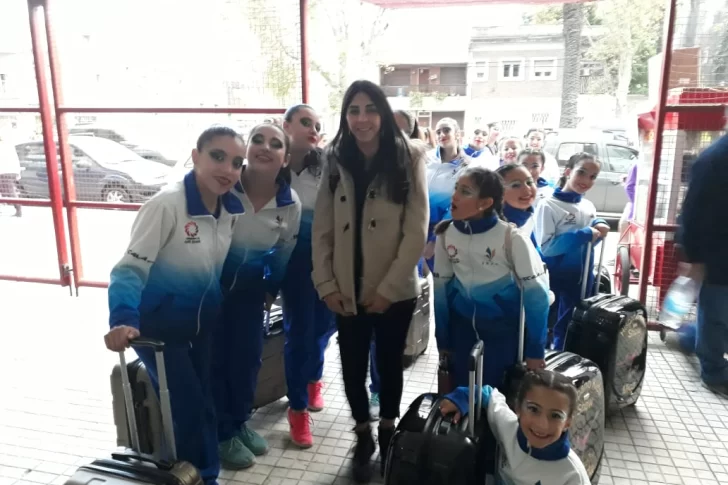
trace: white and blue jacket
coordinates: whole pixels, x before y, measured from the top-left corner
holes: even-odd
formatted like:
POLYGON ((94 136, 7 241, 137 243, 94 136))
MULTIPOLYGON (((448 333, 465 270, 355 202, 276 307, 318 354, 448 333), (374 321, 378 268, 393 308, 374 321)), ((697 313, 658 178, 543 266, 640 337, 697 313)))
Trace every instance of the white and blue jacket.
POLYGON ((536 211, 536 239, 540 246, 553 281, 554 279, 569 282, 576 286, 580 285, 586 253, 587 244, 592 240, 592 227, 605 221, 596 217, 596 210, 593 203, 574 192, 565 192, 560 188, 556 188, 552 196, 537 206, 536 211))
POLYGON ((297 195, 286 182, 280 182, 275 198, 257 212, 248 198, 239 182, 231 192, 240 200, 244 208, 244 213, 238 217, 229 252, 224 264, 222 275, 222 286, 227 291, 239 290, 263 283, 265 277, 265 292, 275 297, 286 272, 286 268, 298 236, 301 217, 301 204, 297 195))
POLYGON ((547 180, 540 176, 536 182, 537 186, 537 190, 536 199, 534 203, 534 207, 536 207, 546 199, 551 197, 554 191, 553 187, 547 180))
POLYGON ((549 283, 548 274, 542 261, 532 242, 517 229, 511 232, 511 252, 514 268, 509 264, 505 246, 508 224, 494 216, 474 221, 453 221, 443 234, 438 235, 435 247, 434 292, 436 335, 439 349, 450 349, 449 328, 452 313, 470 319, 478 329, 486 329, 494 334, 517 333, 520 308, 520 293, 519 284, 523 286, 527 329, 526 358, 543 359, 546 339, 549 304, 549 283))
POLYGON ((299 236, 299 243, 306 242, 309 248, 311 244, 311 235, 316 198, 321 181, 321 167, 317 165, 305 168, 298 174, 292 173, 291 187, 297 194, 300 199, 301 207, 301 212, 299 236))
POLYGON ((530 239, 540 256, 543 258, 540 247, 536 240, 535 231, 535 212, 532 206, 526 210, 514 208, 506 203, 503 206, 503 215, 507 221, 513 223, 523 235, 530 239))
POLYGON ((126 325, 138 328, 152 325, 158 330, 152 332, 154 338, 188 340, 199 333, 203 321, 216 318, 222 298, 219 282, 223 262, 230 246, 235 219, 244 211, 242 205, 236 197, 229 193, 222 196, 218 215, 210 214, 203 203, 195 179, 195 172, 190 172, 180 181, 160 192, 142 206, 132 227, 131 239, 126 253, 111 271, 108 295, 111 327, 126 325))
POLYGON ((447 218, 450 212, 451 201, 455 185, 459 176, 460 171, 467 167, 469 162, 469 158, 465 156, 461 156, 449 162, 441 162, 440 155, 440 147, 437 147, 431 154, 430 159, 426 167, 430 209, 430 217, 428 229, 428 241, 435 241, 434 231, 434 227, 441 221, 447 218))
MULTIPOLYGON (((517 415, 507 405, 505 397, 499 391, 488 386, 482 386, 482 406, 487 409, 487 420, 498 444, 497 472, 497 484, 505 485, 590 485, 591 481, 583 464, 571 447, 568 437, 568 432, 564 432, 556 442, 544 448, 534 448, 530 446, 520 426, 517 415)), ((455 403, 463 417, 468 413, 468 388, 461 387, 445 397, 455 403)))

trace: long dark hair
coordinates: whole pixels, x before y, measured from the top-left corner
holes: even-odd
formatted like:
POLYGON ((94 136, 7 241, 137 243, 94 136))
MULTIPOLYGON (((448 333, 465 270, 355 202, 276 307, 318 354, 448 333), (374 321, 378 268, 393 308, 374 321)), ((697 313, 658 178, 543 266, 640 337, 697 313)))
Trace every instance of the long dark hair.
POLYGON ((571 156, 565 165, 564 168, 564 174, 559 178, 558 183, 559 188, 563 189, 566 183, 568 177, 565 173, 566 169, 573 169, 581 162, 585 160, 591 160, 600 165, 601 167, 601 162, 595 155, 588 153, 584 152, 580 152, 575 154, 571 156))
POLYGON ((197 152, 202 152, 203 148, 215 138, 218 137, 230 137, 239 140, 242 144, 246 144, 242 135, 232 128, 224 125, 212 125, 203 131, 199 136, 196 143, 197 152))
MULTIPOLYGON (((478 190, 478 198, 493 198, 493 205, 483 213, 483 217, 489 217, 495 214, 499 219, 504 219, 502 212, 503 206, 504 186, 502 177, 497 173, 483 167, 470 167, 465 169, 460 173, 459 177, 468 177, 478 190)), ((435 228, 435 234, 440 235, 448 228, 452 221, 450 218, 439 223, 435 228)))
MULTIPOLYGON (((302 170, 308 169, 312 173, 316 174, 320 173, 320 169, 322 154, 323 150, 317 147, 308 152, 303 159, 302 166, 302 170)), ((316 110, 312 106, 303 103, 299 103, 288 108, 283 117, 285 122, 290 123, 293 121, 293 117, 302 109, 308 109, 316 114, 316 110)), ((325 135, 320 132, 320 136, 325 135)), ((290 169, 289 171, 289 179, 290 177, 290 169)))
MULTIPOLYGON (((382 89, 371 81, 359 80, 351 83, 344 96, 341 109, 339 128, 329 147, 330 163, 338 163, 351 174, 355 164, 363 163, 362 156, 347 122, 348 109, 357 94, 363 93, 369 97, 376 108, 380 118, 379 141, 379 150, 372 161, 371 169, 375 175, 385 185, 388 198, 394 203, 403 204, 407 199, 411 184, 412 170, 411 166, 412 154, 408 141, 396 124, 393 112, 382 89)), ((334 191, 339 180, 338 170, 332 169, 329 182, 330 190, 334 191)))

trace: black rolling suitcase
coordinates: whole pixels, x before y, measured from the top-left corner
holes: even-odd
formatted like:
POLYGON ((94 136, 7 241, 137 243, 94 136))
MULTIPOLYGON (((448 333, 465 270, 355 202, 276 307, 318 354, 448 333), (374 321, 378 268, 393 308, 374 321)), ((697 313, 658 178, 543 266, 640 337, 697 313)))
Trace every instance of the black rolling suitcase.
MULTIPOLYGON (((646 374, 646 363, 648 347, 647 315, 645 307, 638 301, 627 296, 617 296, 609 294, 600 294, 587 298, 585 285, 582 289, 582 299, 574 310, 572 320, 569 324, 565 341, 565 350, 575 353, 589 359, 597 364, 601 370, 605 380, 605 400, 608 411, 613 412, 633 404, 638 400, 646 374)), ((601 269, 604 251, 603 245, 599 265, 601 269)))
MULTIPOLYGON (((595 363, 575 353, 548 350, 545 355, 545 369, 566 376, 577 389, 577 401, 569 432, 569 439, 573 450, 581 460, 590 478, 592 485, 598 484, 604 451, 605 421, 604 383, 602 373, 595 363)), ((519 335, 518 364, 506 373, 506 397, 511 408, 515 410, 514 403, 521 380, 527 371, 524 364, 525 314, 523 303, 523 294, 521 294, 521 308, 519 322, 519 335)))
POLYGON ((439 407, 441 399, 437 394, 428 393, 420 395, 410 406, 398 425, 389 447, 384 481, 385 485, 409 485, 413 484, 434 485, 481 485, 485 478, 480 457, 479 441, 487 420, 481 410, 482 364, 483 343, 478 341, 473 349, 470 359, 469 413, 456 424, 452 423, 452 416, 442 416, 439 407))
POLYGON ((162 342, 139 338, 133 341, 131 345, 150 347, 154 349, 158 372, 161 408, 161 420, 163 424, 163 442, 166 455, 164 460, 140 452, 140 442, 136 419, 134 400, 124 352, 120 352, 120 360, 119 373, 121 377, 130 439, 132 444, 130 449, 112 454, 110 459, 98 459, 87 465, 81 466, 71 478, 67 481, 65 485, 137 485, 141 484, 158 485, 202 485, 203 482, 198 470, 188 462, 177 461, 170 397, 167 382, 163 351, 164 346, 162 342))
POLYGON ((407 335, 403 359, 403 364, 405 368, 410 367, 416 360, 421 355, 426 351, 428 345, 430 333, 430 285, 427 277, 419 277, 420 292, 407 335))

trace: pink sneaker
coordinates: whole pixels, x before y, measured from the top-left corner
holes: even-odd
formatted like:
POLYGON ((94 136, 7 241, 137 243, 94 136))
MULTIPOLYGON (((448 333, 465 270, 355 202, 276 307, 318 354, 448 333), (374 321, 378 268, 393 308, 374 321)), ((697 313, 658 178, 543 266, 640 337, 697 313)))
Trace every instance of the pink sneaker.
POLYGON ((307 411, 296 412, 289 408, 288 413, 288 419, 290 427, 290 436, 293 443, 299 447, 304 449, 312 447, 313 443, 313 438, 310 425, 311 418, 309 412, 307 411))
POLYGON ((318 382, 309 383, 307 387, 308 397, 308 410, 314 412, 318 412, 324 409, 324 401, 322 393, 323 385, 322 381, 316 381, 318 382))

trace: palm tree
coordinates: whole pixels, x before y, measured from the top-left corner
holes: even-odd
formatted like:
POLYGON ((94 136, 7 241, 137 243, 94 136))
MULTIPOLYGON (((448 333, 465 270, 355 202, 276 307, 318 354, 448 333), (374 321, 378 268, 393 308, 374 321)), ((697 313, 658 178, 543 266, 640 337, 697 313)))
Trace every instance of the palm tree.
POLYGON ((563 31, 565 47, 562 93, 560 128, 576 128, 578 123, 578 99, 580 92, 580 79, 583 14, 583 5, 579 3, 564 3, 563 8, 563 31))

